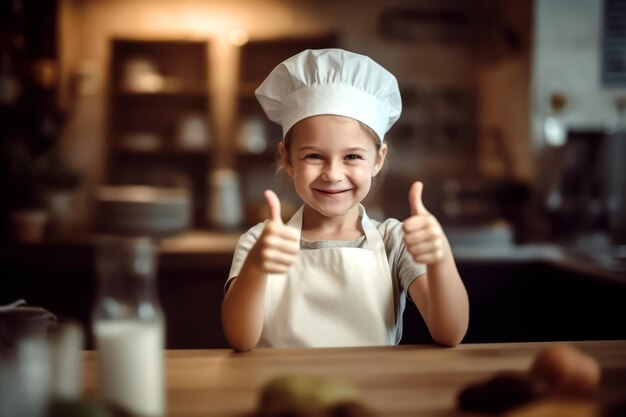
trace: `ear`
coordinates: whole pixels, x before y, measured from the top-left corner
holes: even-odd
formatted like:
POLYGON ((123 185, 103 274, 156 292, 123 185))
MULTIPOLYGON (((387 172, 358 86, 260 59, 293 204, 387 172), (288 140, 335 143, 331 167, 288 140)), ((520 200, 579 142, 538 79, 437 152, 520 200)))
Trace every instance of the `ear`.
POLYGON ((282 163, 285 171, 288 175, 293 177, 293 167, 290 161, 289 153, 285 147, 284 142, 280 142, 279 145, 279 152, 281 160, 282 163))
POLYGON ((374 177, 379 173, 383 166, 387 152, 387 146, 384 142, 381 146, 377 156, 373 171, 373 173, 372 177, 374 177))

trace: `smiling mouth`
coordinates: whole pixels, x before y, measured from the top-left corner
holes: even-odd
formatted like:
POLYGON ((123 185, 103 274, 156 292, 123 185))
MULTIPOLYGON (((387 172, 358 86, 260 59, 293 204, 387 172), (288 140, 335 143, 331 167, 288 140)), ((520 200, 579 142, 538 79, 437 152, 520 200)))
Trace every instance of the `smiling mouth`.
POLYGON ((348 192, 351 189, 337 190, 331 190, 313 189, 316 191, 323 194, 330 195, 336 195, 348 192))

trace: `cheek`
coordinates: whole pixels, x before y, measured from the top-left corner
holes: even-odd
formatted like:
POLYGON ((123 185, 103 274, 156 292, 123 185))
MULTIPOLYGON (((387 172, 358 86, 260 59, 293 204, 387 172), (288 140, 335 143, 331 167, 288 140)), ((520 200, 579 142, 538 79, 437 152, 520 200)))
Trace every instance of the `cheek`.
POLYGON ((315 165, 301 163, 294 165, 294 175, 304 176, 304 177, 312 175, 315 171, 315 165))
POLYGON ((375 160, 371 159, 373 160, 368 161, 369 163, 363 169, 368 172, 367 173, 370 177, 374 176, 376 172, 375 169, 375 164, 376 166, 375 160))
POLYGON ((297 164, 293 166, 292 178, 294 182, 300 184, 313 182, 320 174, 318 167, 314 165, 304 164, 297 164))
POLYGON ((374 171, 373 166, 367 165, 355 167, 351 170, 351 176, 361 182, 366 182, 371 181, 372 175, 373 177, 374 171))

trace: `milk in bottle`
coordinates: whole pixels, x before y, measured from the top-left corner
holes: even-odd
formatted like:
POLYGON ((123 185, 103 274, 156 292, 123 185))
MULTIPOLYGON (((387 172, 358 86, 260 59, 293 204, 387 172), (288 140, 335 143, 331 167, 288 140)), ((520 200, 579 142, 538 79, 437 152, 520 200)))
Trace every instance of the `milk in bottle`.
POLYGON ((165 416, 164 357, 164 322, 163 315, 157 296, 155 275, 156 265, 154 247, 148 238, 107 237, 99 241, 96 254, 96 263, 99 280, 99 288, 93 314, 93 328, 96 341, 99 380, 98 385, 102 400, 140 416, 165 416))

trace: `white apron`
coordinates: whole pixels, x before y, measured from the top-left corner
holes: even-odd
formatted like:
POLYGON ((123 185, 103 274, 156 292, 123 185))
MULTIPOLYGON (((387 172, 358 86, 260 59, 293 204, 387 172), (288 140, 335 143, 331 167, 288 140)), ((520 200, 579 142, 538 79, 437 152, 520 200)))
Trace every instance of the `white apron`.
MULTIPOLYGON (((390 345, 397 343, 396 332, 396 310, 393 292, 394 286, 382 237, 360 205, 359 209, 367 242, 366 248, 329 248, 301 250, 287 274, 272 274, 268 276, 265 298, 265 313, 264 324, 258 347, 324 347, 390 345)), ((301 231, 303 207, 289 220, 289 225, 301 231)))

